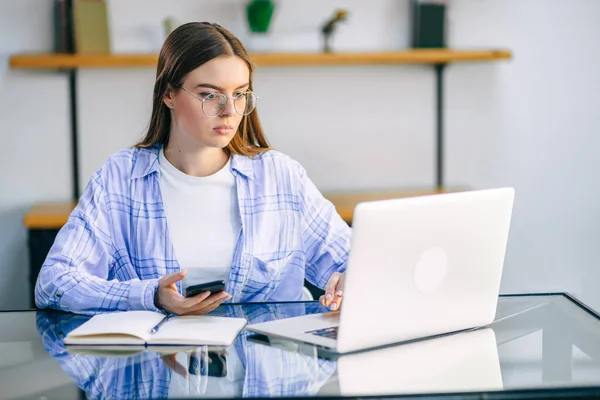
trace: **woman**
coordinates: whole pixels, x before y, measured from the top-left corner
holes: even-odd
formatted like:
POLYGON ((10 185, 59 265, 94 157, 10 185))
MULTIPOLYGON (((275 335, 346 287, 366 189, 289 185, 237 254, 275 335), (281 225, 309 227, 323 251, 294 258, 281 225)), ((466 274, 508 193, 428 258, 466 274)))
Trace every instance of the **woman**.
POLYGON ((89 314, 120 310, 160 310, 181 315, 208 313, 225 301, 240 302, 290 300, 301 300, 304 278, 327 291, 320 301, 334 310, 340 307, 351 230, 337 214, 332 204, 324 199, 298 163, 269 147, 255 110, 257 97, 252 91, 252 64, 247 53, 237 38, 219 25, 207 23, 188 23, 178 28, 167 38, 160 52, 153 96, 153 110, 147 133, 138 145, 115 154, 94 174, 65 226, 60 231, 39 274, 35 290, 36 306, 89 314), (186 299, 181 294, 186 286, 216 279, 226 279, 226 291, 217 294, 203 293, 186 299))

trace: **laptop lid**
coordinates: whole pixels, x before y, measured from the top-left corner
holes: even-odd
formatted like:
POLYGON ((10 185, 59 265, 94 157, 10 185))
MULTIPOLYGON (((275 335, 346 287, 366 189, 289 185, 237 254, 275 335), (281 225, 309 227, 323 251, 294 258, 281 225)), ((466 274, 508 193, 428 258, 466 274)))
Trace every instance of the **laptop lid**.
POLYGON ((503 188, 360 203, 356 208, 353 219, 353 232, 345 283, 343 304, 341 309, 337 348, 340 353, 358 350, 485 325, 493 321, 498 297, 514 198, 514 189, 503 188))

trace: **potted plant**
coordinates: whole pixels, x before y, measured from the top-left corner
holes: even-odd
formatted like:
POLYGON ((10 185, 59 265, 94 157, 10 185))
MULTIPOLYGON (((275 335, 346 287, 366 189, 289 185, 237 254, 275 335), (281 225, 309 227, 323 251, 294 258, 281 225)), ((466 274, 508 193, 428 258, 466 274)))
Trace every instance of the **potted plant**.
POLYGON ((265 50, 268 46, 268 40, 267 35, 271 22, 275 7, 274 1, 270 0, 250 0, 246 6, 246 13, 248 25, 251 32, 248 43, 251 50, 265 50))

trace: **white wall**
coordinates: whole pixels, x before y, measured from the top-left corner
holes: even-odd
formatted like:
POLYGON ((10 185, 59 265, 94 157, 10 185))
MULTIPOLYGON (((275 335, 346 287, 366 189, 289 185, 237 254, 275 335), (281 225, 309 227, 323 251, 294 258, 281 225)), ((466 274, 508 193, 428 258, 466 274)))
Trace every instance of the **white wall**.
MULTIPOLYGON (((452 0, 450 6, 449 44, 457 48, 507 47, 515 52, 513 61, 450 65, 446 74, 447 184, 478 188, 511 185, 517 188, 517 201, 502 290, 506 292, 570 290, 600 309, 600 295, 594 291, 595 263, 599 255, 593 244, 600 236, 599 216, 600 182, 590 173, 597 169, 596 152, 600 139, 595 135, 593 110, 600 107, 598 53, 593 51, 600 37, 600 26, 592 19, 600 13, 600 3, 595 0, 452 0)), ((321 190, 373 189, 433 186, 434 180, 434 77, 432 68, 421 66, 385 67, 268 68, 257 70, 255 88, 260 97, 259 111, 272 145, 300 160, 321 190)), ((69 199, 70 187, 66 77, 52 72, 11 71, 5 66, 10 53, 24 51, 45 51, 51 48, 50 2, 3 0, 0 21, 0 90, 0 137, 10 145, 0 158, 0 261, 5 279, 0 280, 0 308, 18 307, 26 303, 26 243, 20 218, 34 201, 69 199)), ((144 132, 149 114, 154 70, 85 70, 80 72, 79 96, 82 186, 109 154, 134 142, 144 132)), ((275 50, 319 50, 318 26, 337 6, 350 9, 350 21, 340 27, 333 43, 336 50, 384 50, 405 48, 409 42, 408 0, 315 0, 305 1, 279 0, 270 41, 275 50)), ((163 38, 161 22, 168 15, 180 22, 208 19, 222 24, 247 41, 242 0, 181 0, 175 3, 157 0, 109 0, 114 52, 157 52, 163 38)))
POLYGON ((52 50, 52 39, 51 2, 35 0, 4 1, 0 2, 0 94, 0 194, 0 309, 20 308, 28 305, 29 292, 28 279, 28 262, 26 242, 26 232, 21 221, 29 206, 37 201, 65 200, 70 196, 70 175, 68 129, 68 97, 66 76, 52 72, 30 72, 8 69, 9 55, 16 52, 46 52, 52 50))
POLYGON ((508 292, 539 291, 572 291, 595 308, 600 309, 600 293, 595 286, 600 276, 598 243, 600 239, 600 181, 594 174, 600 167, 597 110, 600 106, 600 77, 597 66, 600 62, 600 53, 592 50, 600 43, 600 25, 596 22, 600 12, 600 2, 592 0, 562 1, 558 0, 498 1, 457 0, 453 3, 451 36, 455 45, 469 47, 495 42, 514 50, 515 58, 511 63, 499 63, 495 70, 473 66, 451 67, 448 76, 448 183, 467 183, 475 187, 514 185, 517 192, 514 219, 502 289, 508 292))

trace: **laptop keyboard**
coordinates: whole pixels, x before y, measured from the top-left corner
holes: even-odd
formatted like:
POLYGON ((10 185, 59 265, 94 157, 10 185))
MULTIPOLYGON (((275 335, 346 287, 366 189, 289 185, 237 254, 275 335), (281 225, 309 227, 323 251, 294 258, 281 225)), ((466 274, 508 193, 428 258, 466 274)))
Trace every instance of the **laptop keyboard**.
POLYGON ((338 331, 338 326, 334 326, 336 327, 331 327, 314 330, 305 332, 306 333, 333 339, 337 339, 338 331))

